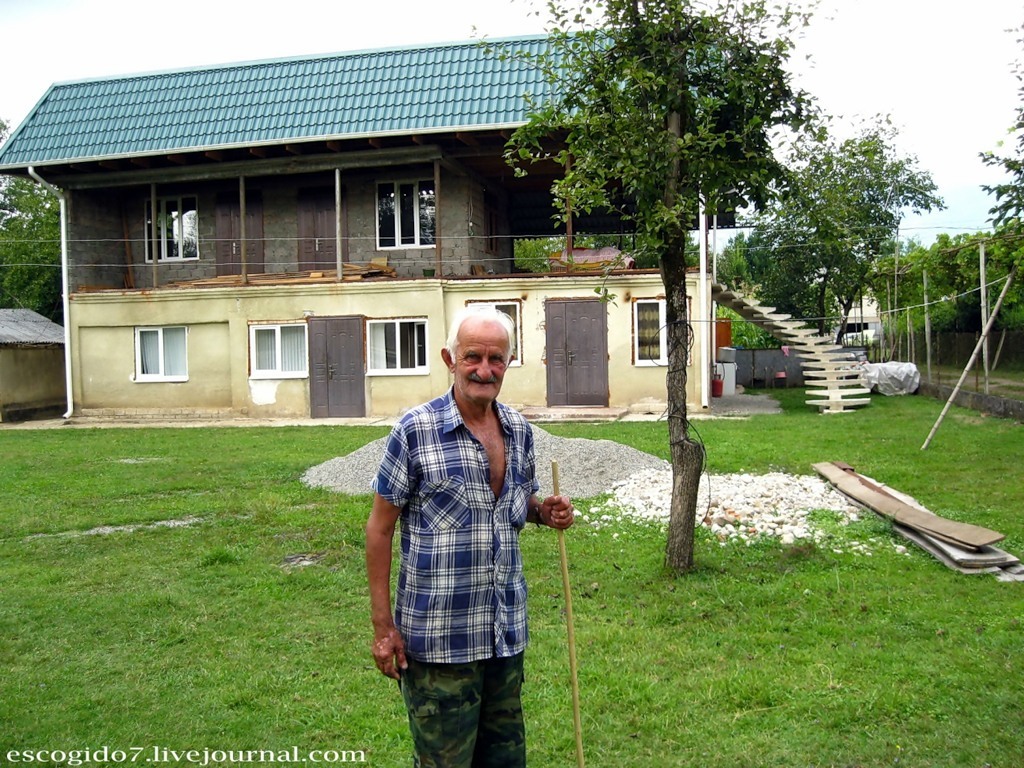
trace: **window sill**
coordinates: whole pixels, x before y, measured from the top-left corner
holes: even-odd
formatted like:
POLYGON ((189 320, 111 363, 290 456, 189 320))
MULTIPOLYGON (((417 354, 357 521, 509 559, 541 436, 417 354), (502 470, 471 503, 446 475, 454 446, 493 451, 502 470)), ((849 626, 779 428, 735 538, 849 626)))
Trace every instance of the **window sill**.
POLYGON ((250 380, 285 380, 308 379, 308 373, 304 371, 302 372, 276 372, 269 371, 265 372, 252 372, 249 377, 250 380))
POLYGON ((425 368, 417 368, 413 369, 391 369, 375 370, 371 369, 366 371, 366 376, 392 377, 397 376, 410 376, 429 375, 429 369, 425 368))
POLYGON ((654 368, 665 367, 669 364, 667 360, 644 360, 634 362, 634 367, 643 368, 654 368))
POLYGON ((181 383, 188 382, 189 378, 185 376, 136 376, 133 383, 181 383))

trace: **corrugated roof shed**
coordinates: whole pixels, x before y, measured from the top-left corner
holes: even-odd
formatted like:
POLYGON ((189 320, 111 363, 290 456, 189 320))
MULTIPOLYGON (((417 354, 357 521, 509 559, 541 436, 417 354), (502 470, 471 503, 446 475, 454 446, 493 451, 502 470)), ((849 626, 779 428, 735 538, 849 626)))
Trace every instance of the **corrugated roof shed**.
POLYGON ((0 309, 0 346, 41 345, 64 344, 64 328, 43 316, 29 309, 0 309))
MULTIPOLYGON (((548 87, 539 68, 516 58, 501 58, 477 41, 302 57, 54 84, 0 150, 0 170, 12 170, 33 165, 320 139, 336 139, 404 133, 421 133, 519 125, 527 119, 526 93, 543 97, 548 87)), ((489 41, 491 47, 507 51, 541 52, 549 45, 544 36, 489 41)))

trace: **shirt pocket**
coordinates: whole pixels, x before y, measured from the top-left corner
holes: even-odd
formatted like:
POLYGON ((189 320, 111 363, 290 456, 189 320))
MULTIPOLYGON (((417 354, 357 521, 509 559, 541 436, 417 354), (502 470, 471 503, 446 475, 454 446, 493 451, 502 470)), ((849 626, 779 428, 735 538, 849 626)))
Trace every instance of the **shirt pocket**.
POLYGON ((468 524, 471 518, 471 510, 468 491, 463 477, 451 476, 435 482, 427 482, 423 484, 421 492, 422 503, 421 508, 425 525, 428 529, 437 532, 460 528, 468 524))
POLYGON ((517 466, 511 473, 512 483, 510 505, 508 514, 510 524, 517 529, 523 528, 526 522, 529 500, 532 493, 532 486, 531 479, 525 476, 517 466))

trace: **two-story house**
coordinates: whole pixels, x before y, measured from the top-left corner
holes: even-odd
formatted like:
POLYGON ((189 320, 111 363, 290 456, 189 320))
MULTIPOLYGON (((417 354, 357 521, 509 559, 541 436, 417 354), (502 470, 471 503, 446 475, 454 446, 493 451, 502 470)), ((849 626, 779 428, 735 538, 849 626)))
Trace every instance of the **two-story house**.
MULTIPOLYGON (((502 157, 510 134, 527 119, 528 95, 542 100, 548 86, 538 70, 518 57, 499 56, 476 41, 222 65, 54 84, 0 150, 0 173, 31 176, 62 197, 68 413, 147 416, 389 416, 439 393, 451 383, 439 356, 450 316, 468 302, 491 302, 514 317, 518 333, 516 369, 507 377, 502 399, 519 406, 659 407, 666 400, 663 286, 656 270, 517 274, 512 257, 515 239, 556 235, 550 186, 560 166, 534 165, 527 176, 517 176, 502 157), (616 299, 605 303, 595 292, 604 286, 616 299)), ((548 43, 542 36, 492 41, 489 48, 538 52, 548 43)), ((578 232, 619 232, 622 224, 610 218, 582 217, 573 222, 578 232)), ((691 375, 687 401, 699 408, 701 376, 691 375)), ((695 354, 693 371, 709 364, 695 354)))

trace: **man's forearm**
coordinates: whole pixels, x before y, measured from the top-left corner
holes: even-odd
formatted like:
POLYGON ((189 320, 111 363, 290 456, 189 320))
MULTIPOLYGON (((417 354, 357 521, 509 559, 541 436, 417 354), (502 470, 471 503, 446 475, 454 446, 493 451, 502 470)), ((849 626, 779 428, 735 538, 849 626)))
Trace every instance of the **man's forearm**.
POLYGON ((391 604, 390 581, 392 554, 391 537, 368 534, 366 548, 367 573, 369 585, 371 617, 375 630, 386 630, 394 626, 391 604))
POLYGON ((392 563, 392 548, 397 518, 400 510, 387 502, 377 494, 366 527, 366 563, 370 598, 371 616, 376 634, 394 627, 391 603, 390 582, 392 563))

